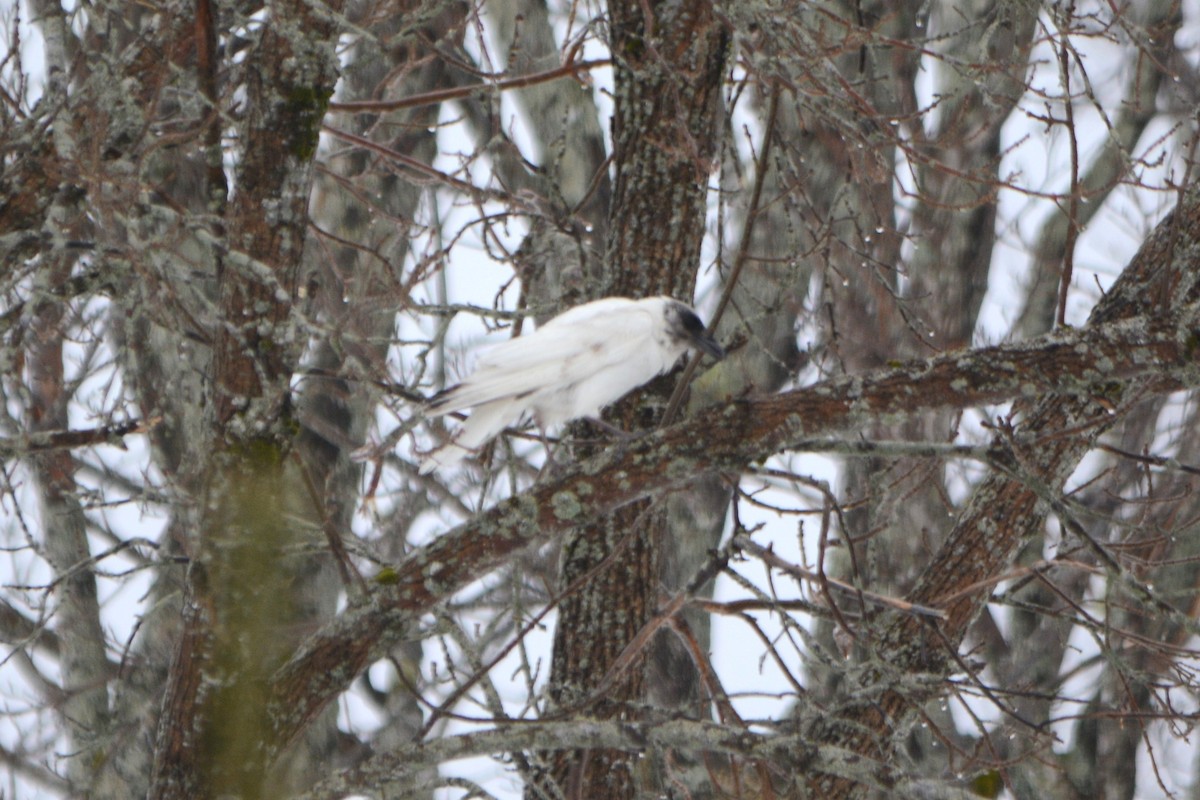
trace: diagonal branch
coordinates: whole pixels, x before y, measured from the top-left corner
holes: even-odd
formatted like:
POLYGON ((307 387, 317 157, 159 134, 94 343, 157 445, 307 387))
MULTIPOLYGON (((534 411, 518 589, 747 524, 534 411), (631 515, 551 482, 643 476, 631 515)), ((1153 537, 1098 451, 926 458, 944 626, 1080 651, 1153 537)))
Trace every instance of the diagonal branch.
MULTIPOLYGON (((813 747, 794 734, 764 735, 711 722, 684 719, 618 720, 589 719, 583 724, 576 720, 554 721, 522 721, 488 730, 412 743, 373 756, 361 764, 335 773, 296 800, 342 797, 368 790, 382 782, 412 780, 422 775, 424 771, 450 760, 514 750, 558 751, 581 749, 612 749, 638 753, 660 749, 695 750, 732 755, 767 763, 795 765, 795 752, 804 751, 803 765, 819 764, 832 771, 858 775, 863 768, 855 754, 832 747, 813 747)), ((877 786, 884 787, 891 776, 887 765, 875 764, 868 767, 878 775, 877 786)))
POLYGON ((523 88, 567 77, 575 77, 581 73, 602 67, 611 66, 609 58, 577 61, 570 61, 560 66, 532 74, 503 77, 488 75, 482 76, 486 82, 433 90, 392 100, 349 101, 329 103, 329 111, 358 113, 369 112, 389 112, 407 108, 439 104, 467 98, 474 94, 523 88))
POLYGON ((746 464, 788 449, 808 439, 861 428, 882 418, 1000 403, 1043 394, 1074 397, 1093 405, 1119 390, 1121 383, 1139 382, 1146 391, 1163 392, 1200 385, 1200 366, 1196 360, 1200 307, 1192 304, 1175 313, 1138 317, 1085 329, 1059 331, 1030 342, 955 353, 872 373, 835 379, 775 396, 731 400, 682 423, 607 450, 575 467, 559 480, 539 486, 502 503, 448 533, 377 578, 378 587, 368 601, 348 611, 309 639, 275 677, 272 697, 282 742, 292 738, 389 643, 395 641, 422 613, 500 565, 531 543, 541 542, 634 501, 688 485, 703 472, 740 472, 746 464))
MULTIPOLYGON (((1164 362, 1162 372, 1112 381, 1102 390, 1102 403, 1084 394, 1041 392, 1016 406, 1022 418, 1018 426, 997 439, 1007 461, 1006 469, 993 471, 977 488, 947 539, 926 568, 908 600, 944 609, 948 619, 937 627, 899 618, 885 620, 880 636, 873 642, 875 657, 864 664, 855 692, 837 717, 824 717, 809 727, 810 740, 855 750, 867 759, 889 759, 893 731, 904 726, 940 686, 939 678, 962 666, 956 655, 969 626, 978 616, 990 594, 990 578, 1008 571, 1022 546, 1042 529, 1047 511, 1084 455, 1095 446, 1096 438, 1124 416, 1148 394, 1168 389, 1179 376, 1170 363, 1185 369, 1184 386, 1194 387, 1197 340, 1195 308, 1200 282, 1194 254, 1200 241, 1200 202, 1192 195, 1155 230, 1114 286, 1094 310, 1084 335, 1135 325, 1153 327, 1158 320, 1172 319, 1182 337, 1178 361, 1164 362), (929 689, 918 693, 902 687, 899 680, 920 675, 930 676, 929 689)), ((862 779, 818 772, 807 777, 812 794, 833 800, 861 796, 867 788, 862 779)))

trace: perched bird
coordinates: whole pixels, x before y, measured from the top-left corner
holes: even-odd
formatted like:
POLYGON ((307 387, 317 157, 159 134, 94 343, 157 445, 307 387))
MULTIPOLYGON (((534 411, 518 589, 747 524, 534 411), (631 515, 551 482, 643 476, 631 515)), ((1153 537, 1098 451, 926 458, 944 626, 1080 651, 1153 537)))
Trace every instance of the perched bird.
POLYGON ((705 326, 691 307, 665 296, 636 300, 614 296, 577 306, 551 319, 532 334, 503 342, 481 357, 474 372, 461 383, 434 396, 424 410, 431 417, 468 409, 474 410, 450 442, 426 455, 419 469, 422 474, 449 467, 499 434, 506 427, 530 416, 541 430, 578 418, 592 416, 633 389, 670 369, 689 348, 696 348, 720 360, 725 351, 705 331, 705 326))

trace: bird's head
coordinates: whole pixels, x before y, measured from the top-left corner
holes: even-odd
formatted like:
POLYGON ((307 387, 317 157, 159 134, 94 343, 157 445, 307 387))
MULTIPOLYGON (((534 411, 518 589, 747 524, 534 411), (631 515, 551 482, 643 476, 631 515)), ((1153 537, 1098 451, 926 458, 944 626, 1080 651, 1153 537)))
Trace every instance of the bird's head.
POLYGON ((666 304, 664 311, 668 330, 675 341, 700 350, 718 360, 724 358, 725 352, 715 339, 706 333, 705 326, 693 309, 682 303, 672 300, 666 304))

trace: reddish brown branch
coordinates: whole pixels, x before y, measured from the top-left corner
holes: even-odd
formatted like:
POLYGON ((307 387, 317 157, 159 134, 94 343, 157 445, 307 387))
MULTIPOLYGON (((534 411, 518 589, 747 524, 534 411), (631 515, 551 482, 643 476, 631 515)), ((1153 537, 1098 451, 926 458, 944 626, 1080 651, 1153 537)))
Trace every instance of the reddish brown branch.
MULTIPOLYGON (((707 410, 689 421, 613 447, 576 467, 562 478, 508 500, 446 534, 399 565, 366 604, 347 613, 310 639, 276 677, 273 692, 276 720, 284 741, 296 735, 374 656, 426 610, 497 567, 531 543, 539 542, 638 500, 690 484, 698 474, 717 471, 740 472, 743 467, 813 437, 860 429, 881 417, 906 416, 936 409, 976 407, 1041 394, 1088 396, 1106 394, 1116 382, 1138 382, 1148 390, 1162 392, 1200 384, 1200 365, 1196 363, 1198 310, 1190 306, 1184 311, 1152 318, 1141 317, 1088 329, 1060 331, 1031 342, 956 353, 864 375, 840 378, 774 396, 733 400, 707 410)), ((936 594, 914 602, 933 607, 942 595, 936 594)))
POLYGON ((19 438, 0 439, 0 458, 8 458, 38 452, 86 447, 104 444, 119 444, 124 436, 148 432, 161 422, 161 418, 154 418, 146 421, 137 420, 97 428, 73 430, 40 431, 27 434, 19 438))
POLYGON ((610 65, 611 61, 607 59, 595 59, 568 63, 552 69, 528 75, 494 79, 485 83, 436 90, 417 94, 395 100, 383 101, 360 101, 329 103, 330 111, 356 113, 367 112, 382 113, 408 108, 437 104, 467 97, 477 93, 522 88, 577 75, 582 72, 610 65))

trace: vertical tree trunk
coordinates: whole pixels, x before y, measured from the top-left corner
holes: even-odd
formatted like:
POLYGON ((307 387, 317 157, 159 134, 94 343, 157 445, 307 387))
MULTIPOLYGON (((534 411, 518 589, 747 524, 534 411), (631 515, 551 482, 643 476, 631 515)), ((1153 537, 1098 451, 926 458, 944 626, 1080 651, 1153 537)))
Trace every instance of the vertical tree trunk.
MULTIPOLYGON (((678 5, 619 1, 610 3, 611 48, 616 65, 614 132, 615 179, 602 295, 652 296, 661 293, 690 301, 704 232, 707 183, 714 164, 727 36, 708 3, 678 5)), ((560 583, 573 589, 561 607, 555 636, 550 697, 563 710, 585 708, 603 718, 635 718, 644 687, 644 653, 631 654, 621 663, 619 657, 653 615, 658 597, 659 555, 667 515, 663 507, 639 501, 570 535, 564 543, 560 583), (613 680, 600 698, 590 692, 608 678, 613 680)), ((603 800, 632 797, 636 794, 635 755, 617 751, 561 752, 553 761, 552 776, 568 797, 603 800)), ((652 427, 660 417, 669 382, 655 382, 648 391, 619 406, 619 421, 632 431, 652 427)))
POLYGON ((308 204, 321 122, 337 76, 335 18, 341 4, 328 2, 319 8, 300 0, 273 5, 245 61, 246 113, 241 122, 241 149, 225 231, 230 249, 217 270, 223 324, 215 333, 212 373, 212 456, 208 462, 197 547, 188 575, 183 640, 171 669, 159 732, 151 796, 157 798, 206 798, 230 794, 245 798, 272 796, 266 773, 275 748, 268 705, 268 679, 287 651, 291 618, 288 514, 306 500, 292 466, 296 427, 290 407, 289 384, 303 341, 293 310, 308 221, 308 204))
MULTIPOLYGON (((920 693, 895 691, 889 684, 893 674, 946 674, 955 667, 948 662, 991 595, 991 579, 1006 572, 1027 540, 1041 532, 1051 498, 1060 498, 1063 484, 1099 436, 1133 409, 1140 398, 1139 387, 1117 382, 1106 385, 1103 398, 1046 395, 1031 403, 1019 403, 1012 414, 1020 423, 996 440, 998 463, 1005 464, 979 485, 946 541, 925 569, 908 599, 920 605, 944 607, 948 618, 934 625, 913 615, 889 621, 874 641, 874 659, 866 664, 853 698, 847 698, 838 714, 814 714, 809 720, 809 740, 850 748, 887 770, 892 764, 890 732, 903 727, 920 706, 920 693)), ((1200 298, 1200 274, 1191 255, 1200 242, 1200 196, 1194 191, 1156 230, 1093 312, 1088 324, 1097 325, 1138 315, 1167 314, 1200 298)), ((830 800, 864 796, 866 781, 814 773, 806 778, 811 791, 830 800)))
MULTIPOLYGON (((112 677, 101 624, 95 573, 90 567, 90 551, 86 533, 87 522, 74 478, 78 467, 70 453, 64 450, 44 454, 32 460, 33 471, 41 492, 46 555, 57 579, 61 675, 59 680, 63 696, 54 699, 61 703, 70 748, 66 774, 72 786, 91 787, 103 763, 109 730, 108 681, 112 677)), ((65 389, 62 330, 69 324, 65 304, 48 298, 39 304, 34 316, 28 362, 33 431, 65 430, 68 426, 67 404, 69 396, 65 389)), ((63 261, 53 273, 61 282, 69 273, 70 261, 63 261)))

